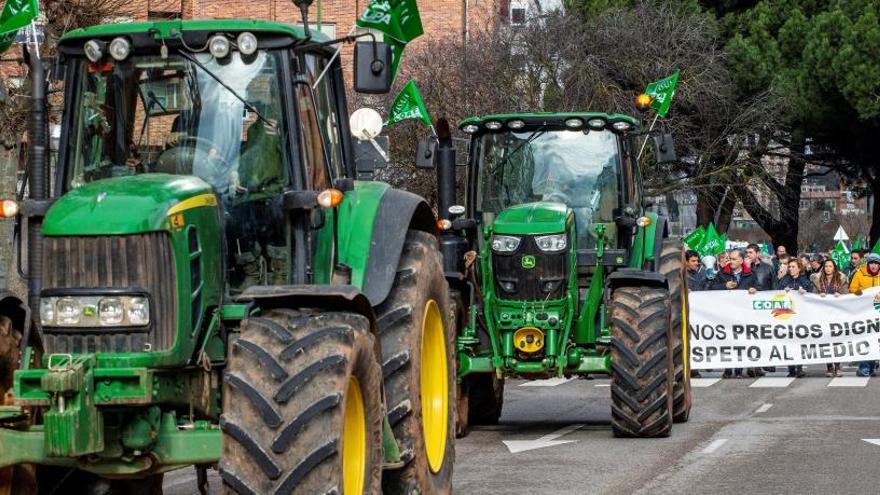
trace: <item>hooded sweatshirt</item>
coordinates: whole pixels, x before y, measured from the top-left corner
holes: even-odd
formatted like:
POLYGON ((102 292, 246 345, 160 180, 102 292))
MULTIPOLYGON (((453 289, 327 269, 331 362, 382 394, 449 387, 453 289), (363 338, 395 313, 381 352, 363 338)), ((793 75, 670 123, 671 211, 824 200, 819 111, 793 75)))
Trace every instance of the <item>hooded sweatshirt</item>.
POLYGON ((854 274, 851 282, 850 283, 850 292, 854 293, 868 288, 880 286, 880 270, 875 275, 871 275, 868 270, 868 262, 859 268, 854 274))

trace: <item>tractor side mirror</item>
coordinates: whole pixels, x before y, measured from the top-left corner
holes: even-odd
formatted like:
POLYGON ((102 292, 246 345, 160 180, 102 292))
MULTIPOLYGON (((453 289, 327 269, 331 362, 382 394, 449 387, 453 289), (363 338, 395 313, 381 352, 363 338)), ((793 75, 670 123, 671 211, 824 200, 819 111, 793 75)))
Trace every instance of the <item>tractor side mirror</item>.
POLYGON ((416 159, 416 167, 420 169, 435 169, 435 164, 436 150, 438 142, 432 135, 419 141, 417 146, 416 159))
POLYGON ((391 90, 392 80, 392 54, 390 45, 383 42, 356 42, 354 52, 354 88, 356 92, 367 94, 385 94, 391 90))
POLYGON ((667 133, 661 134, 654 137, 655 151, 655 155, 658 163, 663 164, 675 162, 678 160, 674 147, 674 143, 672 135, 667 133))

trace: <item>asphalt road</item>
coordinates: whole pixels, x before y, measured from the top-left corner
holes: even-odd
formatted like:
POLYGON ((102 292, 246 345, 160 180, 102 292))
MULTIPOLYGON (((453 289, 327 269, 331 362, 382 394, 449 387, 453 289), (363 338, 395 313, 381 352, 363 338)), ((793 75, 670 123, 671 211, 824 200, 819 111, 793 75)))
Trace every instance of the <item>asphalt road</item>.
MULTIPOLYGON (((859 494, 880 492, 880 475, 877 470, 880 446, 880 378, 835 380, 824 377, 824 370, 817 366, 807 369, 807 378, 786 380, 784 371, 769 375, 775 380, 738 379, 720 380, 718 373, 705 373, 695 391, 695 408, 689 423, 676 425, 670 438, 649 440, 613 438, 610 426, 610 392, 607 379, 540 382, 508 381, 502 418, 499 426, 475 428, 468 437, 456 441, 455 492, 468 495, 491 494, 678 494, 859 494), (512 454, 505 441, 513 448, 541 447, 512 454)), ((197 493, 192 469, 166 474, 166 493, 172 495, 197 493)), ((210 477, 212 493, 220 493, 219 479, 213 471, 210 477)), ((845 369, 847 376, 854 376, 854 369, 845 369)))

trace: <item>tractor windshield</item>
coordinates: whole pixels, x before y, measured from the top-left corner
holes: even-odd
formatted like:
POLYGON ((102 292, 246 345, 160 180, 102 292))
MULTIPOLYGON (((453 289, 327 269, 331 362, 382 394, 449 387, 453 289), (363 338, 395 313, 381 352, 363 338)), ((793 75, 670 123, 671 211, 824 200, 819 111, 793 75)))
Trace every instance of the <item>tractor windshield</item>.
POLYGON ((479 174, 477 193, 477 209, 485 215, 492 216, 509 207, 520 204, 540 201, 563 202, 574 211, 581 248, 591 244, 589 230, 592 223, 613 223, 613 210, 619 206, 618 163, 619 150, 617 136, 609 131, 592 131, 548 130, 539 129, 522 132, 488 133, 479 138, 476 149, 479 174))
POLYGON ((278 124, 282 111, 279 77, 279 55, 262 51, 245 58, 238 51, 219 61, 206 52, 184 56, 134 56, 121 62, 110 59, 97 63, 81 62, 75 88, 72 128, 69 139, 66 180, 69 189, 99 179, 145 173, 162 173, 196 175, 212 185, 222 200, 229 205, 236 195, 278 192, 288 179, 284 164, 283 127, 278 124))

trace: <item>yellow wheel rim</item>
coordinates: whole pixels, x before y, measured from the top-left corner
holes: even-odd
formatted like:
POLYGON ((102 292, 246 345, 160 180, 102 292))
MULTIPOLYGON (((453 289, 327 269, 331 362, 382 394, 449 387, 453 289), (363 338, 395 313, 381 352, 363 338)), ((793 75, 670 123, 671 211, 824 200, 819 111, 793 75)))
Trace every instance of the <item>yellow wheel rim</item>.
POLYGON ((424 443, 429 466, 433 473, 438 473, 443 466, 445 454, 448 428, 448 397, 447 352, 443 321, 437 303, 433 300, 429 300, 425 309, 422 332, 421 347, 421 399, 424 443))
POLYGON ((349 382, 344 412, 344 420, 342 436, 342 460, 343 488, 346 495, 363 493, 366 467, 366 422, 363 395, 357 380, 353 375, 349 382))

